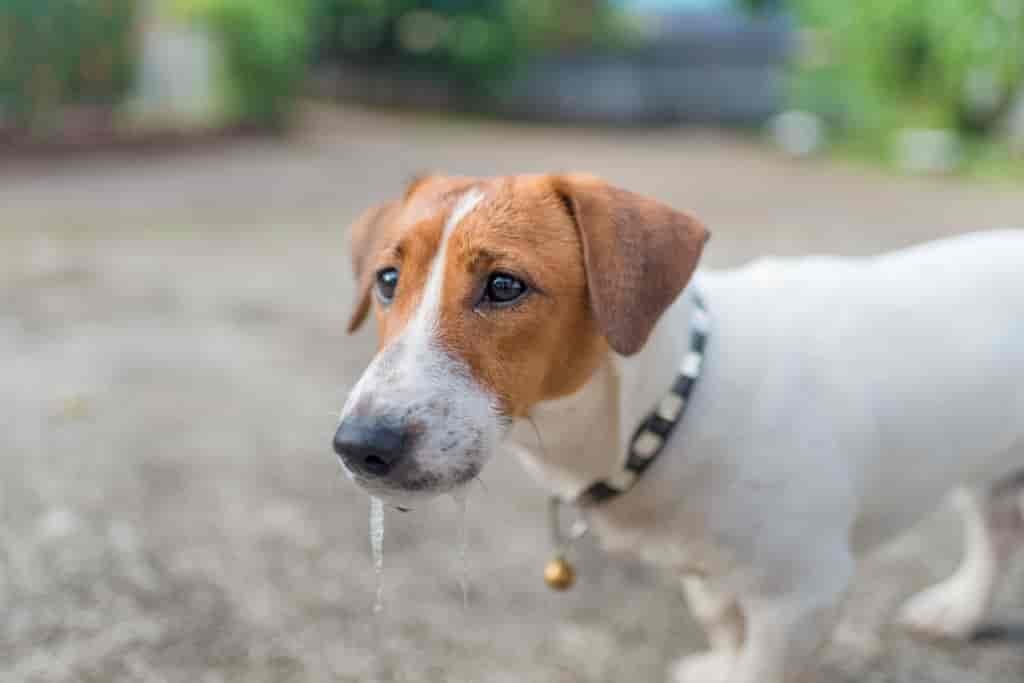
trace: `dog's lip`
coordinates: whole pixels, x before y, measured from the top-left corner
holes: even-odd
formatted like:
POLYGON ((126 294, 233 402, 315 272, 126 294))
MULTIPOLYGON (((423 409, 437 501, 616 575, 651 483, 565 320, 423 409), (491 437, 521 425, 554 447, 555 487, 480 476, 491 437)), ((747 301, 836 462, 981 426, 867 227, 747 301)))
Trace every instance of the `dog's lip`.
POLYGON ((403 502, 402 504, 386 501, 386 494, 377 493, 372 484, 368 486, 368 480, 356 476, 352 478, 356 484, 372 497, 375 497, 384 501, 384 504, 389 508, 404 513, 412 512, 413 508, 403 502))
POLYGON ((356 485, 371 496, 381 499, 388 508, 403 512, 411 512, 417 501, 430 500, 468 485, 479 473, 482 468, 476 464, 461 469, 444 485, 436 486, 427 478, 400 479, 396 480, 389 477, 377 478, 367 477, 344 468, 347 474, 356 485))

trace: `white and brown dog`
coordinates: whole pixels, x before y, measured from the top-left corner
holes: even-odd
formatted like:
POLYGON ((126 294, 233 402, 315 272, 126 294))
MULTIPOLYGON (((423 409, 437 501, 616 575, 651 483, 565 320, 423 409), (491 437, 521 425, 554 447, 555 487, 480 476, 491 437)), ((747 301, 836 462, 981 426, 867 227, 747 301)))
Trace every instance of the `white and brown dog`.
POLYGON ((608 549, 633 552, 678 574, 713 649, 681 660, 671 677, 695 683, 779 683, 799 680, 830 633, 859 555, 907 529, 955 490, 966 528, 966 556, 955 576, 908 601, 901 621, 932 636, 968 637, 981 622, 1022 529, 1018 487, 995 481, 1024 465, 1024 230, 972 234, 865 260, 825 258, 760 262, 736 271, 694 274, 709 232, 695 218, 586 175, 541 175, 484 179, 430 176, 412 183, 402 198, 364 213, 350 234, 359 294, 350 329, 359 327, 373 309, 380 330, 379 351, 345 404, 334 444, 348 474, 370 493, 395 504, 452 490, 474 478, 502 442, 536 443, 515 426, 529 418, 543 439, 544 449, 518 448, 529 471, 554 493, 571 500, 592 483, 618 474, 635 427, 664 396, 686 352, 698 285, 710 313, 711 326, 699 384, 689 399, 685 417, 654 464, 629 492, 588 509, 591 522, 608 549))

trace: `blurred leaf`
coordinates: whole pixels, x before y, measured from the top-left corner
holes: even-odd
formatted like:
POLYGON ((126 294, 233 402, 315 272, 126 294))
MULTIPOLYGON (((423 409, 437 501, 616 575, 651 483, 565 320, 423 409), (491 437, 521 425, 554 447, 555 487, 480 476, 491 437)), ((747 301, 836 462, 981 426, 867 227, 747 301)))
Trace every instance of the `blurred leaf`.
POLYGON ((55 124, 60 107, 79 104, 113 107, 125 96, 134 76, 138 53, 134 38, 137 4, 135 0, 3 0, 0 4, 0 110, 16 123, 34 129, 44 129, 55 124))
POLYGON ((293 108, 304 77, 309 55, 310 35, 309 4, 303 0, 176 0, 176 8, 184 16, 210 29, 219 40, 225 56, 235 118, 254 124, 276 127, 284 125, 293 108))
POLYGON ((860 0, 848 3, 829 0, 793 0, 788 4, 802 25, 829 36, 829 59, 794 64, 791 91, 792 105, 841 119, 846 136, 864 141, 856 146, 883 149, 892 132, 907 127, 950 128, 970 136, 996 135, 1000 117, 1015 95, 1024 91, 1024 5, 1018 0, 860 0))
POLYGON ((619 16, 608 2, 596 0, 316 0, 313 16, 315 52, 320 60, 340 59, 373 66, 395 65, 445 73, 471 86, 484 86, 532 56, 560 45, 586 43, 613 43, 621 34, 619 16), (435 45, 434 34, 440 23, 418 22, 423 35, 412 35, 410 17, 434 16, 447 27, 435 45))

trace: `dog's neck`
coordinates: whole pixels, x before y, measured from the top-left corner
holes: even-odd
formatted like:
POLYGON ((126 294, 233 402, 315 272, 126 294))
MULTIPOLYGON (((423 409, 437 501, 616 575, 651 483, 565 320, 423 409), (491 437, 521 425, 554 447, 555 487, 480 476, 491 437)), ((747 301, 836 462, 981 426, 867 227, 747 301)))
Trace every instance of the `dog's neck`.
POLYGON ((630 437, 636 427, 669 389, 688 344, 690 322, 694 305, 692 292, 688 288, 665 313, 641 351, 627 358, 610 353, 584 386, 571 396, 538 404, 534 409, 529 420, 516 425, 510 437, 528 471, 554 494, 571 499, 596 480, 607 478, 622 466, 630 437))

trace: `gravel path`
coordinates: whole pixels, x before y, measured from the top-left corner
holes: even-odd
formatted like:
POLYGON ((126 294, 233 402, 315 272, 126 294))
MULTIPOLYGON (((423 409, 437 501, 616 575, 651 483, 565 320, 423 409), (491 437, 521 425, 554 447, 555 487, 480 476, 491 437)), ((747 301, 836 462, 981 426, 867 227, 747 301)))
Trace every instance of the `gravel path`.
MULTIPOLYGON (((159 158, 123 157, 60 165, 44 162, 0 171, 0 681, 158 681, 199 683, 279 681, 537 683, 661 681, 670 660, 702 643, 672 580, 643 566, 610 559, 584 546, 579 589, 562 597, 548 593, 537 576, 547 553, 543 495, 511 458, 496 458, 470 499, 470 607, 461 609, 456 505, 445 499, 404 516, 389 515, 385 541, 386 611, 373 618, 374 576, 367 537, 368 500, 341 477, 328 444, 343 395, 371 353, 372 335, 344 336, 351 286, 343 229, 363 206, 392 194, 415 172, 431 168, 468 173, 585 169, 697 212, 715 232, 706 263, 726 267, 757 255, 833 251, 867 253, 957 231, 1022 222, 1024 195, 1018 189, 901 179, 844 166, 792 163, 749 141, 705 131, 590 131, 446 121, 351 111, 316 111, 306 132, 287 143, 253 143, 214 152, 159 158)), ((871 659, 846 642, 829 648, 821 681, 972 683, 1021 681, 1024 653, 1005 649, 944 648, 917 642, 880 623, 885 607, 953 566, 959 530, 941 513, 922 531, 863 569, 849 618, 881 636, 882 652, 871 659)), ((1004 595, 1006 604, 1024 604, 1024 572, 1004 595)))

